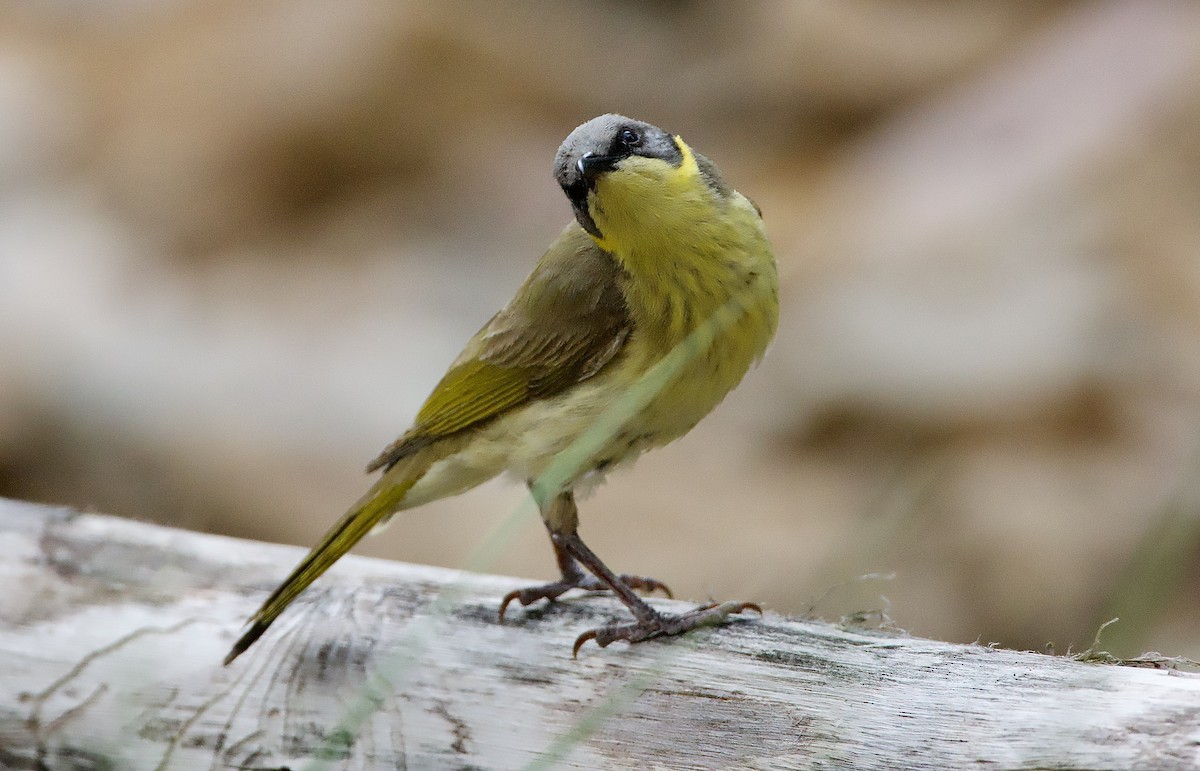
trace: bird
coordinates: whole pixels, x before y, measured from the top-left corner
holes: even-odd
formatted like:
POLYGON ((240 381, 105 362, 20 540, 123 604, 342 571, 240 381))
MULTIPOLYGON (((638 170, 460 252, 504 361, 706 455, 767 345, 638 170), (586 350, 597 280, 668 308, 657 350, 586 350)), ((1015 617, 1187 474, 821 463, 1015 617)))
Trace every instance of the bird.
POLYGON ((776 331, 779 309, 777 263, 758 207, 726 182, 715 164, 676 135, 645 122, 609 112, 571 130, 555 155, 553 173, 574 214, 509 302, 471 338, 419 410, 412 426, 368 464, 367 471, 383 473, 258 608, 224 661, 227 666, 257 640, 293 600, 366 535, 387 523, 397 512, 463 492, 505 472, 528 484, 547 530, 561 575, 559 580, 510 592, 500 603, 500 624, 510 603, 552 602, 569 590, 610 591, 629 609, 634 621, 588 630, 575 639, 573 657, 589 639, 603 647, 620 640, 632 643, 726 622, 733 615, 762 609, 750 602, 711 603, 677 615, 657 611, 636 592, 671 591, 655 578, 614 573, 580 538, 576 491, 589 489, 612 469, 683 436, 724 399, 765 352, 776 331), (618 404, 632 404, 632 414, 584 444, 583 457, 566 471, 548 475, 556 460, 618 404))

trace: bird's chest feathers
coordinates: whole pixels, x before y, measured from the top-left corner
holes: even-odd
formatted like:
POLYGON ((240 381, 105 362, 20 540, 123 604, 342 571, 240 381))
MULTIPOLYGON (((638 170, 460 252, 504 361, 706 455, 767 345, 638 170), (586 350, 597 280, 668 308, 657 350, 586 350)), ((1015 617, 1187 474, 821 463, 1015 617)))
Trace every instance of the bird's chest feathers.
POLYGON ((670 169, 663 164, 639 164, 635 161, 600 180, 591 203, 592 215, 604 236, 596 242, 615 256, 627 275, 625 291, 638 334, 652 337, 662 353, 681 340, 744 285, 744 276, 753 268, 746 263, 751 248, 746 231, 723 210, 733 203, 716 198, 701 181, 693 163, 670 169))
POLYGON ((688 177, 685 169, 664 171, 660 163, 650 169, 623 168, 599 182, 591 214, 605 237, 597 240, 624 268, 623 288, 634 326, 626 364, 638 371, 650 367, 712 318, 713 334, 700 352, 686 364, 642 418, 655 428, 656 440, 681 435, 723 398, 764 350, 774 330, 774 291, 761 291, 774 275, 774 265, 753 206, 740 196, 718 197, 695 175, 688 177))

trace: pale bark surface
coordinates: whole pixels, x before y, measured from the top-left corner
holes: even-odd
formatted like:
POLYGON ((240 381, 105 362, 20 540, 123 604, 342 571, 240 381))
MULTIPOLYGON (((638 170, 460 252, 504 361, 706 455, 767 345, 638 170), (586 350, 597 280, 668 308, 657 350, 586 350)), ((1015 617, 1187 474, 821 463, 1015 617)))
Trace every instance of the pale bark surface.
POLYGON ((600 650, 590 645, 573 661, 570 643, 583 629, 623 616, 614 601, 597 597, 560 603, 547 613, 515 609, 504 627, 494 620, 499 597, 524 581, 349 557, 300 600, 255 647, 228 668, 219 664, 245 618, 301 551, 0 499, 0 768, 300 768, 323 756, 332 768, 516 768, 540 761, 552 767, 845 768, 1194 768, 1200 765, 1200 676, 1172 671, 1086 664, 1060 657, 951 644, 787 619, 771 614, 691 638, 600 650))

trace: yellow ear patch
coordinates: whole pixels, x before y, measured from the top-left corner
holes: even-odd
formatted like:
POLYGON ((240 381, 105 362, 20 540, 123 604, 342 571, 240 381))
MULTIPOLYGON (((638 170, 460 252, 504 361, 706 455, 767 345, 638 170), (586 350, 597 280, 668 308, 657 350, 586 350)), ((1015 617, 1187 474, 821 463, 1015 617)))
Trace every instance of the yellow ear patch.
POLYGON ((693 152, 690 148, 679 135, 674 135, 674 140, 682 155, 682 160, 678 169, 678 173, 682 176, 698 175, 700 172, 693 152))

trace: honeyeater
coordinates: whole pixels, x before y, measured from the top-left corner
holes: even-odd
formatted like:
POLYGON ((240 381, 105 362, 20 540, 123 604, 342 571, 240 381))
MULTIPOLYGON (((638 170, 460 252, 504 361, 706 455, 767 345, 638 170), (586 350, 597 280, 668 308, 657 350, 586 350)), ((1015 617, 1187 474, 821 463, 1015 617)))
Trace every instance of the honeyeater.
POLYGON ((657 612, 634 592, 666 588, 653 578, 615 574, 580 540, 574 491, 621 463, 682 436, 712 410, 763 354, 778 324, 778 286, 775 260, 757 206, 726 183, 714 164, 677 137, 653 125, 610 113, 583 123, 566 137, 555 157, 554 174, 575 214, 510 301, 467 344, 420 409, 411 428, 367 466, 383 473, 259 608, 225 660, 226 665, 253 644, 296 597, 358 541, 397 512, 465 491, 505 471, 532 486, 562 574, 560 580, 512 592, 500 603, 500 621, 509 602, 552 601, 570 589, 610 590, 632 611, 634 622, 595 629, 578 636, 574 650, 591 638, 602 647, 618 639, 634 642, 723 622, 728 616, 757 606, 739 601, 708 605, 678 616, 657 612), (586 456, 548 490, 537 484, 549 467, 617 404, 640 391, 646 395, 630 415, 584 447, 586 456), (676 365, 670 372, 660 366, 669 357, 676 365), (663 374, 653 384, 643 385, 653 373, 663 374), (690 354, 675 356, 691 342, 690 354))

